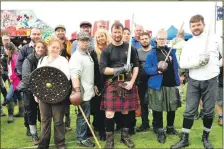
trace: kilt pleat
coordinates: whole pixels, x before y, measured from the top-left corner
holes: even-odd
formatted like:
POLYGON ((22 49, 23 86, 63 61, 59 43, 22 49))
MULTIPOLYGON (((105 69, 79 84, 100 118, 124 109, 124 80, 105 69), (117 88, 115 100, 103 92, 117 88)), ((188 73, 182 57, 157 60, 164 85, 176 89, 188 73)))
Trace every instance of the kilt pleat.
POLYGON ((115 111, 119 112, 124 111, 133 111, 138 109, 139 107, 137 91, 137 86, 135 85, 134 84, 131 90, 125 90, 125 92, 124 96, 119 96, 118 91, 119 86, 116 84, 118 83, 117 80, 108 85, 108 81, 105 82, 105 84, 107 87, 102 97, 101 104, 101 110, 110 111, 115 111))

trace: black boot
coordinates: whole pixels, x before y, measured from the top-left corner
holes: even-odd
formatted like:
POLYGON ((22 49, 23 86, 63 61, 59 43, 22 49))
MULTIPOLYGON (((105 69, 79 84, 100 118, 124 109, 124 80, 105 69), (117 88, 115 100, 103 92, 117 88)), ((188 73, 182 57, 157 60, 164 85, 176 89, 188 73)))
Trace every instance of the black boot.
POLYGON ((113 149, 114 147, 114 137, 113 132, 106 132, 106 143, 104 147, 106 149, 113 149))
POLYGON ((172 126, 167 126, 166 129, 166 134, 173 135, 178 135, 178 133, 174 127, 172 126))
POLYGON ((189 134, 187 133, 182 132, 181 134, 181 138, 179 142, 174 145, 171 146, 171 149, 180 149, 180 148, 189 146, 189 134))
POLYGON ((9 102, 7 103, 8 113, 8 118, 7 122, 9 123, 13 123, 14 119, 13 115, 14 109, 14 107, 13 102, 9 102))
POLYGON ((21 100, 17 103, 19 103, 19 112, 15 115, 13 116, 16 117, 24 117, 24 104, 23 100, 21 100))
POLYGON ((213 149, 212 145, 211 144, 208 140, 209 134, 209 132, 203 131, 202 140, 203 144, 205 149, 213 149))
POLYGON ((158 142, 164 144, 166 139, 166 137, 165 132, 163 128, 159 128, 158 130, 158 134, 157 138, 158 142))
POLYGON ((128 128, 125 128, 121 129, 121 142, 125 144, 128 148, 134 148, 134 146, 135 146, 133 141, 131 139, 128 132, 129 132, 129 129, 128 128))
POLYGON ((25 128, 27 128, 26 133, 27 136, 32 136, 31 132, 30 131, 29 127, 29 126, 25 128))

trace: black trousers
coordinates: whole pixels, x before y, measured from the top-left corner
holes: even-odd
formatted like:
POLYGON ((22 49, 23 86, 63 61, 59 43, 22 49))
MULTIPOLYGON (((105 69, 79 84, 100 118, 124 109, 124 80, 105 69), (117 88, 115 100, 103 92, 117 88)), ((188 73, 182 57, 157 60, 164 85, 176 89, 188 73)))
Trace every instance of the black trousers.
POLYGON ((38 113, 39 107, 38 103, 36 103, 32 92, 28 90, 27 90, 23 92, 24 104, 24 108, 25 114, 24 118, 25 122, 25 126, 28 127, 30 125, 36 125, 36 122, 38 117, 38 113))
MULTIPOLYGON (((163 128, 163 112, 154 111, 153 109, 153 127, 156 128, 163 128)), ((167 112, 167 126, 173 127, 172 126, 174 125, 175 115, 175 111, 171 111, 167 112)))
POLYGON ((105 133, 105 125, 104 121, 105 117, 105 111, 101 110, 100 109, 101 98, 103 97, 100 96, 94 96, 96 97, 92 97, 94 98, 90 100, 90 105, 91 113, 93 116, 93 126, 98 129, 100 133, 105 133))
POLYGON ((148 113, 149 115, 148 106, 148 100, 144 97, 146 97, 146 92, 148 87, 147 86, 147 78, 149 77, 144 76, 140 76, 139 80, 138 89, 139 98, 140 98, 141 111, 142 125, 144 126, 148 126, 149 124, 148 113))

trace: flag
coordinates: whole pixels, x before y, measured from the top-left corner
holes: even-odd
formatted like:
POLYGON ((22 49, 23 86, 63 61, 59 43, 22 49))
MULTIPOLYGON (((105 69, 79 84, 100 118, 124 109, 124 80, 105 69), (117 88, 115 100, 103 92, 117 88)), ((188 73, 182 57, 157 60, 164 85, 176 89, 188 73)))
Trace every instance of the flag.
POLYGON ((223 20, 223 7, 217 6, 217 18, 218 22, 219 20, 223 20))

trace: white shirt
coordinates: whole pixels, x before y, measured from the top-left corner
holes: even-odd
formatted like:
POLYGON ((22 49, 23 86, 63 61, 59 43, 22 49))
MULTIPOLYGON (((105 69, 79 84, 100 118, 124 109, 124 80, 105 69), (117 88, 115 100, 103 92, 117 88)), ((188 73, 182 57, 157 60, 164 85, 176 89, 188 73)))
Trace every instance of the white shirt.
MULTIPOLYGON (((176 42, 173 46, 174 49, 176 49, 176 55, 178 63, 178 65, 180 61, 180 57, 183 47, 185 46, 186 42, 183 38, 178 38, 177 37, 176 42)), ((175 41, 175 39, 172 40, 175 41)))
POLYGON ((221 38, 214 35, 210 35, 208 39, 207 33, 203 32, 201 35, 197 36, 193 36, 193 38, 189 39, 182 50, 182 52, 180 58, 180 68, 187 69, 189 69, 189 76, 193 79, 201 81, 206 80, 208 80, 215 77, 219 75, 220 71, 219 68, 222 64, 222 59, 219 60, 219 55, 223 53, 222 50, 222 43, 221 38), (207 65, 198 67, 199 65, 199 55, 206 52, 210 54, 210 58, 208 63, 207 65))
POLYGON ((65 57, 58 55, 60 56, 58 56, 52 61, 50 61, 48 56, 45 56, 41 62, 41 59, 39 60, 37 68, 45 66, 49 66, 54 67, 60 70, 65 74, 68 79, 69 80, 70 80, 69 65, 68 61, 65 57))
POLYGON ((75 78, 80 80, 80 85, 81 90, 84 90, 83 95, 83 101, 88 101, 93 97, 95 96, 94 89, 94 63, 89 53, 84 52, 79 49, 77 49, 72 55, 69 62, 70 73, 71 75, 71 79, 73 79, 75 78))

